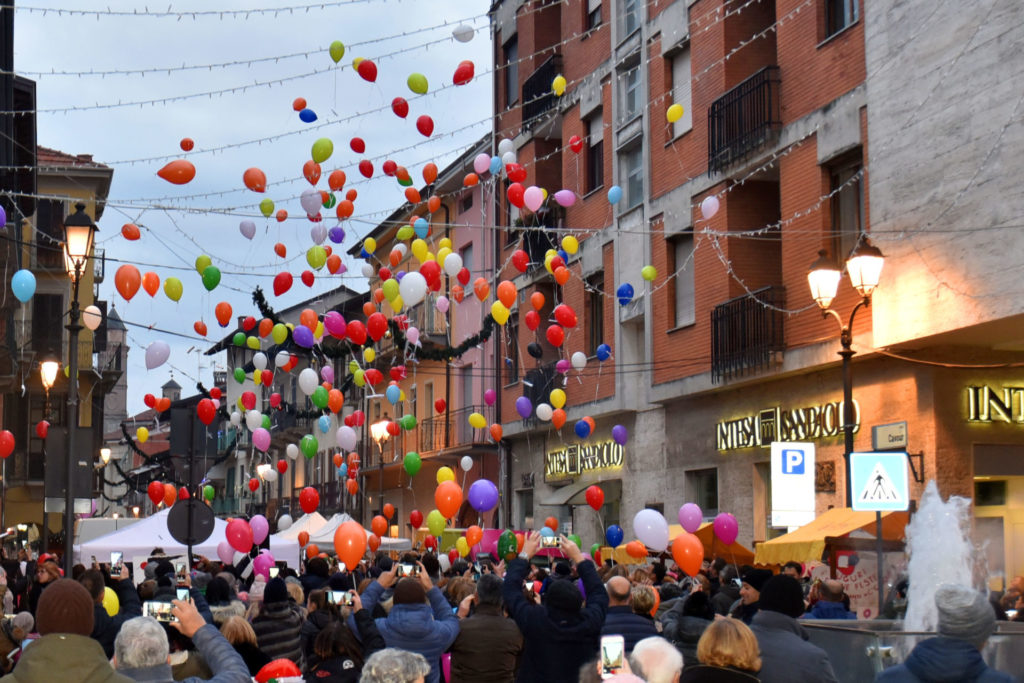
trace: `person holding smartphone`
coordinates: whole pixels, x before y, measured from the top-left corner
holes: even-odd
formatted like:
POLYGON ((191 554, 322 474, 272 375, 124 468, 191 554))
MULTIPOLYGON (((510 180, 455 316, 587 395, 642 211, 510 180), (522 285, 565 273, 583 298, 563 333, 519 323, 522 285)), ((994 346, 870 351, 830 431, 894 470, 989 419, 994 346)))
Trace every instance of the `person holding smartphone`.
POLYGON ((580 667, 598 657, 599 640, 609 603, 608 595, 592 561, 586 558, 575 543, 564 536, 559 537, 562 553, 574 564, 584 587, 586 602, 575 582, 563 579, 552 581, 547 589, 543 606, 529 603, 523 595, 522 586, 529 570, 529 562, 540 545, 540 533, 536 531, 530 533, 519 556, 508 564, 503 586, 503 595, 509 614, 515 621, 524 637, 524 649, 516 681, 556 682, 577 680, 580 667))

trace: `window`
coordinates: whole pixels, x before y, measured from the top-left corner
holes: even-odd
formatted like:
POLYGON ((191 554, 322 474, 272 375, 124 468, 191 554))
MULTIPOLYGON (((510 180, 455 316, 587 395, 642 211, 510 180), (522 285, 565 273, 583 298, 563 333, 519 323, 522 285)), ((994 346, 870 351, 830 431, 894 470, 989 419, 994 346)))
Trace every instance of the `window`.
POLYGON ((641 87, 641 76, 639 63, 622 74, 623 89, 621 118, 621 122, 628 122, 640 114, 642 97, 641 87))
POLYGON ((681 118, 673 124, 672 136, 677 137, 692 129, 691 94, 691 60, 689 46, 672 55, 671 60, 672 92, 672 103, 682 105, 683 113, 681 118))
POLYGON ((36 244, 36 256, 38 267, 51 269, 58 268, 64 270, 64 263, 61 245, 64 239, 63 232, 63 221, 65 213, 64 202, 56 200, 41 200, 37 203, 36 214, 36 228, 38 232, 33 239, 36 244))
POLYGON ((859 153, 856 158, 845 163, 834 167, 831 171, 831 212, 833 237, 835 248, 835 255, 838 260, 844 261, 865 232, 864 222, 861 157, 859 153))
POLYGON ((603 150, 604 129, 602 116, 600 112, 587 119, 588 141, 588 147, 586 151, 586 193, 592 192, 603 186, 604 159, 603 150))
POLYGON ((624 211, 634 208, 643 202, 643 168, 642 143, 639 140, 620 151, 620 181, 624 194, 622 206, 624 211))
POLYGON ((629 35, 639 28, 639 4, 637 0, 622 0, 621 5, 623 24, 623 35, 624 37, 629 35))
POLYGON ((458 209, 459 213, 466 213, 472 209, 474 199, 472 191, 467 191, 462 196, 459 201, 458 209))
POLYGON ((859 0, 825 0, 825 16, 826 38, 832 36, 850 26, 858 20, 859 6, 858 8, 859 0))
POLYGON ((62 320, 64 313, 63 296, 58 294, 37 294, 32 297, 32 334, 31 349, 37 352, 54 354, 62 359, 62 337, 63 329, 62 320))
POLYGON ((586 327, 586 353, 590 356, 596 355, 598 346, 603 343, 603 335, 604 313, 603 308, 604 298, 602 293, 604 289, 604 278, 603 273, 589 277, 586 282, 585 301, 586 327))
POLYGON ((426 382, 424 389, 424 395, 426 408, 425 409, 425 418, 431 418, 434 414, 434 404, 435 400, 434 395, 434 386, 432 382, 426 382))
POLYGON ((409 395, 409 402, 411 410, 410 414, 419 419, 418 404, 418 389, 416 385, 414 385, 410 388, 409 395))
POLYGON ((518 344, 519 328, 519 318, 518 311, 514 311, 504 328, 505 340, 505 361, 506 377, 505 384, 508 385, 518 382, 519 378, 519 348, 518 344))
POLYGON ((713 517, 718 514, 718 477, 717 468, 694 470, 686 472, 686 498, 695 502, 701 509, 705 518, 713 517))
POLYGON ((474 269, 473 257, 474 259, 473 250, 473 244, 468 244, 459 251, 462 259, 463 267, 470 271, 472 273, 474 269))
POLYGON ((692 232, 686 232, 675 239, 670 245, 670 253, 672 257, 672 271, 675 275, 674 284, 674 296, 675 328, 695 323, 695 266, 693 261, 694 243, 692 232))
POLYGON ((505 82, 505 99, 506 109, 510 108, 519 98, 518 69, 518 41, 516 35, 505 44, 503 49, 504 53, 505 72, 504 76, 505 82))
POLYGON ((588 0, 585 6, 587 13, 585 19, 585 26, 588 31, 595 29, 602 23, 602 0, 588 0))
POLYGON ((474 401, 475 395, 473 391, 473 365, 466 365, 461 369, 462 397, 461 407, 466 408, 474 405, 474 401))
POLYGON ((517 491, 519 514, 518 516, 519 528, 523 529, 532 528, 534 524, 534 511, 533 490, 531 489, 517 491))

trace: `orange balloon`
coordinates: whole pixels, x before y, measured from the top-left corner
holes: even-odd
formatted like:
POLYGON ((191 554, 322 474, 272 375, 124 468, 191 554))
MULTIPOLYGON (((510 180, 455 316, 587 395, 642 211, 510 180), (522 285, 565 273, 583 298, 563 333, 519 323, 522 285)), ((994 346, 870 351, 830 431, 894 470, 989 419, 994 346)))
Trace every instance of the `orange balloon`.
POLYGON ((287 252, 287 246, 279 242, 274 245, 274 250, 277 255, 282 258, 286 258, 287 252))
POLYGON ((358 482, 354 479, 349 479, 346 483, 347 490, 350 495, 356 495, 358 491, 358 482))
POLYGON ((395 510, 394 506, 390 503, 386 503, 383 507, 383 514, 386 519, 391 520, 395 514, 395 510))
MULTIPOLYGON (((344 402, 344 395, 337 389, 332 389, 328 391, 328 408, 332 411, 330 412, 337 414, 342 409, 344 402)), ((340 466, 341 462, 337 464, 340 466)))
POLYGON ((301 546, 306 546, 309 541, 309 533, 306 531, 301 531, 298 535, 298 540, 301 546))
POLYGON ((344 171, 340 170, 334 170, 328 177, 328 185, 332 191, 339 191, 345 184, 347 179, 344 171))
POLYGON ((452 285, 451 290, 452 297, 454 298, 457 303, 461 303, 464 299, 465 294, 464 289, 461 285, 455 284, 457 285, 452 285))
POLYGON ((301 111, 307 108, 307 99, 300 97, 294 99, 292 105, 294 111, 301 111))
POLYGON ((412 204, 418 204, 421 200, 421 196, 419 192, 416 188, 412 187, 408 187, 405 191, 405 196, 408 201, 412 204))
POLYGON ((354 206, 352 200, 345 199, 338 202, 336 209, 336 214, 339 219, 349 218, 354 213, 354 206))
POLYGON ((179 144, 181 149, 186 152, 191 151, 194 147, 194 140, 190 138, 186 137, 181 140, 179 144))
POLYGON ((489 430, 491 436, 494 441, 497 442, 501 441, 503 434, 503 429, 501 424, 494 423, 490 425, 489 430))
POLYGON ((288 217, 288 213, 285 209, 281 209, 276 212, 275 217, 278 222, 284 222, 288 217))
POLYGON ((560 429, 565 424, 567 417, 566 412, 561 408, 553 410, 552 415, 551 421, 556 429, 560 429))
POLYGON ((319 554, 319 547, 315 544, 310 544, 306 546, 306 555, 307 559, 311 559, 319 554))
POLYGON ((312 160, 307 160, 303 166, 303 175, 310 184, 315 186, 321 177, 321 166, 312 160))
POLYGON ((438 485, 435 491, 435 504, 438 511, 447 519, 454 517, 462 503, 463 496, 461 487, 452 480, 442 482, 438 485))
POLYGON ((490 287, 485 278, 479 276, 474 282, 474 292, 479 300, 482 301, 486 300, 490 292, 490 287))
POLYGON ((315 331, 318 321, 318 317, 315 310, 306 308, 300 314, 300 324, 308 328, 312 331, 315 331))
POLYGON ((357 467, 360 463, 360 458, 357 452, 350 452, 348 455, 348 463, 349 467, 357 467))
POLYGON ((342 263, 340 255, 335 254, 331 254, 328 258, 326 263, 328 270, 332 274, 336 274, 339 270, 342 263))
POLYGON ((673 558, 678 566, 689 576, 693 577, 700 571, 704 558, 704 548, 700 540, 694 535, 684 531, 674 539, 671 546, 673 558))
POLYGON ((163 501, 168 507, 173 505, 177 498, 177 490, 174 484, 168 483, 164 483, 164 496, 163 501))
POLYGON ((215 308, 215 316, 220 326, 227 327, 231 321, 232 315, 232 306, 227 302, 219 302, 215 308))
POLYGON ((141 276, 137 268, 130 264, 124 264, 117 269, 115 276, 115 285, 117 290, 125 300, 131 300, 140 288, 141 284, 141 276))
POLYGON ((549 528, 553 531, 557 532, 559 525, 557 518, 553 516, 550 516, 545 519, 544 524, 545 527, 549 528))
POLYGON ((264 172, 260 168, 253 167, 246 170, 243 174, 243 181, 246 187, 252 191, 259 193, 265 192, 266 188, 266 177, 264 172))
POLYGON ((371 529, 373 533, 379 536, 384 536, 387 534, 388 524, 384 516, 380 515, 375 515, 371 522, 371 529))
POLYGON ((336 468, 340 467, 344 462, 344 456, 340 452, 334 454, 332 459, 333 463, 336 468))
POLYGON ((467 528, 465 535, 467 543, 471 547, 480 543, 483 537, 483 532, 480 526, 476 525, 472 525, 467 528))
POLYGON ((206 337, 208 330, 206 324, 202 321, 196 321, 194 324, 194 329, 199 335, 206 337))
POLYGON ((371 552, 376 552, 380 545, 381 541, 380 537, 375 533, 369 535, 367 540, 367 544, 371 552))
POLYGON ((522 552, 523 546, 524 548, 525 538, 524 534, 520 532, 516 532, 515 535, 517 543, 517 552, 522 552))
POLYGON ((145 273, 142 278, 142 288, 153 298, 159 290, 160 282, 159 276, 155 273, 150 271, 145 273))
POLYGON ((423 168, 422 175, 426 184, 432 184, 437 179, 438 173, 438 168, 433 162, 429 162, 423 168))
POLYGON ((646 546, 641 542, 637 540, 627 542, 626 551, 630 557, 638 558, 637 559, 645 557, 647 554, 646 546))
POLYGON ((127 223, 122 228, 122 234, 124 238, 130 241, 134 241, 140 239, 141 234, 139 228, 135 224, 127 223))
POLYGON ((441 201, 439 197, 435 196, 431 196, 428 200, 428 210, 432 213, 438 211, 441 205, 441 201))
POLYGON ((535 310, 540 311, 544 307, 546 299, 543 293, 536 291, 531 296, 531 304, 535 310))
POLYGON ((469 173, 464 177, 463 184, 466 187, 471 187, 477 185, 479 182, 479 176, 475 173, 469 173))
POLYGON ((570 278, 571 273, 568 269, 563 266, 559 266, 554 272, 554 278, 559 285, 561 286, 566 284, 570 278))
POLYGON ((344 523, 337 528, 334 535, 334 548, 339 559, 344 562, 347 568, 355 568, 366 551, 367 543, 367 536, 363 527, 357 522, 351 520, 344 523))
POLYGON ((169 397, 162 397, 157 399, 156 403, 154 407, 157 412, 160 413, 166 412, 170 407, 171 401, 169 397))
POLYGON ((650 612, 651 617, 655 617, 657 610, 660 605, 661 600, 660 595, 660 591, 658 587, 653 587, 652 585, 651 589, 653 593, 654 601, 653 607, 650 612))
POLYGON ((500 302, 505 305, 506 308, 512 309, 517 297, 517 292, 514 284, 508 280, 502 280, 497 287, 497 295, 500 302))
POLYGON ((368 301, 364 302, 362 310, 365 316, 370 316, 377 312, 377 308, 374 302, 368 301))
POLYGON ((392 267, 396 267, 401 262, 402 256, 402 252, 397 249, 393 249, 389 255, 389 262, 392 267))
POLYGON ((259 322, 258 332, 260 337, 263 338, 267 337, 271 332, 273 328, 274 324, 273 320, 268 318, 264 318, 259 322))
POLYGON ((376 304, 381 304, 385 298, 385 294, 382 288, 379 287, 374 289, 373 294, 373 299, 376 304))
POLYGON ((596 424, 593 418, 589 416, 586 416, 581 419, 590 426, 590 433, 593 434, 596 429, 596 424))
POLYGON ((157 172, 157 175, 163 179, 173 184, 183 185, 193 180, 196 174, 195 166, 190 162, 186 160, 176 160, 167 164, 157 172))
POLYGON ((329 200, 332 195, 328 192, 322 189, 319 194, 321 198, 321 204, 326 204, 329 200))
POLYGON ((353 202, 357 199, 358 192, 355 188, 350 188, 346 193, 346 200, 353 202))

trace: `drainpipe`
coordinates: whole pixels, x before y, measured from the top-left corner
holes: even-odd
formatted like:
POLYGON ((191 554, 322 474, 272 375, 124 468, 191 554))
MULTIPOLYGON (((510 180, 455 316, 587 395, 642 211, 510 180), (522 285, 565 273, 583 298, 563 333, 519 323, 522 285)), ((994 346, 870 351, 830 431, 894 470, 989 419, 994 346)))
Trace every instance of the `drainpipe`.
MULTIPOLYGON (((445 360, 445 403, 444 446, 446 450, 451 447, 450 437, 451 425, 450 419, 451 401, 451 358, 445 360)), ((445 314, 446 320, 446 336, 448 340, 448 345, 451 346, 453 341, 451 334, 451 314, 452 308, 450 305, 445 314)), ((441 206, 445 213, 445 236, 450 239, 450 210, 447 204, 442 203, 441 206)), ((450 283, 450 276, 446 275, 446 284, 450 283)), ((428 411, 432 411, 434 406, 428 406, 428 411)))

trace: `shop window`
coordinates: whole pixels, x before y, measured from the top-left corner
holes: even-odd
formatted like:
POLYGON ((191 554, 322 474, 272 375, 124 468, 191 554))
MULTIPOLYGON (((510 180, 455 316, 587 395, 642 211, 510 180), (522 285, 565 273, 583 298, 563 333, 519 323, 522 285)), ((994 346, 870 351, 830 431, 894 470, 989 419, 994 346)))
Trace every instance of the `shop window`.
POLYGON ((604 131, 602 114, 599 112, 587 119, 588 139, 588 147, 586 151, 586 192, 589 193, 603 187, 604 157, 603 151, 604 131))
POLYGON ((513 36, 503 47, 505 70, 504 76, 505 90, 505 99, 506 109, 509 109, 519 98, 518 71, 518 41, 517 36, 513 36))
POLYGON ((855 23, 859 17, 859 0, 825 0, 825 12, 826 38, 831 37, 855 23))
POLYGON ((602 0, 587 0, 585 5, 586 9, 585 25, 587 31, 595 30, 602 22, 602 0))
POLYGON ((620 180, 623 190, 622 211, 627 211, 642 204, 644 192, 643 183, 644 168, 643 163, 642 145, 641 140, 637 139, 626 146, 619 152, 620 170, 620 180))
POLYGON ((586 331, 585 349, 588 356, 595 356, 597 352, 597 347, 603 343, 604 305, 604 279, 603 272, 586 279, 585 301, 586 331))
POLYGON ((671 270, 674 276, 673 287, 674 309, 674 327, 680 327, 695 324, 695 266, 693 261, 694 251, 694 242, 692 232, 688 231, 672 239, 670 243, 671 270))
POLYGON ((846 161, 835 165, 830 169, 831 195, 831 214, 835 255, 838 260, 844 261, 865 233, 864 210, 862 153, 857 152, 854 158, 848 157, 846 161))
POLYGON ((683 109, 683 115, 679 120, 672 124, 672 136, 677 137, 692 129, 691 94, 691 59, 690 50, 688 46, 671 55, 672 101, 668 104, 680 104, 683 109))
POLYGON ((1007 499, 1007 480, 978 480, 974 482, 974 500, 975 506, 1005 506, 1007 499))
POLYGON ((686 472, 686 498, 695 502, 701 509, 706 519, 716 516, 718 512, 718 475, 717 468, 708 468, 710 469, 693 470, 686 472))
POLYGON ((660 514, 664 515, 664 503, 657 502, 659 503, 645 503, 645 509, 649 509, 657 511, 660 514))

